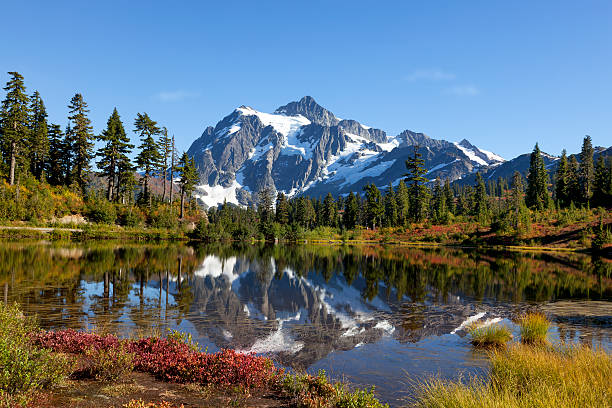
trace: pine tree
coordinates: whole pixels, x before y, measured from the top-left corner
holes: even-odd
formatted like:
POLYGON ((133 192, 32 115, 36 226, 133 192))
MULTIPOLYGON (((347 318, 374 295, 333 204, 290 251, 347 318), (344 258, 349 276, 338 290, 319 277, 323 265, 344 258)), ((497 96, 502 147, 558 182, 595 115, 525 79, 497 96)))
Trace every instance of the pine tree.
POLYGON ((436 222, 441 223, 446 222, 447 218, 447 211, 446 196, 445 194, 439 178, 436 178, 433 189, 433 204, 431 209, 432 217, 436 222))
POLYGON ((610 197, 608 189, 610 177, 609 169, 605 162, 603 155, 599 155, 595 169, 593 189, 593 204, 596 206, 612 206, 612 197, 610 197))
POLYGON ((356 196, 353 192, 350 192, 345 203, 343 218, 343 222, 346 229, 354 229, 358 225, 359 213, 359 202, 356 196))
POLYGON ((285 194, 281 192, 278 192, 276 202, 276 222, 284 225, 288 224, 289 220, 289 203, 285 194))
POLYGON ((167 129, 164 126, 160 134, 160 138, 158 143, 160 150, 161 155, 160 166, 160 172, 163 176, 163 191, 162 200, 165 201, 166 199, 167 182, 168 174, 168 167, 171 161, 171 157, 173 152, 173 138, 169 138, 167 129))
POLYGON ((330 226, 335 227, 336 225, 337 214, 337 210, 336 203, 331 193, 328 193, 325 198, 323 202, 323 210, 322 225, 330 226))
MULTIPOLYGON (((120 180, 119 174, 121 170, 126 171, 126 164, 130 161, 128 155, 133 147, 125 131, 119 115, 115 107, 107 122, 107 127, 98 138, 103 144, 96 154, 101 160, 97 162, 98 168, 102 171, 101 175, 107 179, 107 199, 111 201, 118 198, 118 190, 117 185, 120 180), (122 168, 120 169, 120 163, 122 168)), ((131 168, 131 163, 127 166, 131 168)))
POLYGON ((581 194, 581 198, 583 202, 588 203, 592 196, 593 192, 594 170, 594 163, 593 159, 594 151, 592 144, 591 137, 588 135, 584 138, 580 157, 579 178, 581 194))
POLYGON ((410 186, 410 217, 413 221, 418 222, 422 221, 425 217, 429 196, 428 190, 423 184, 428 181, 424 176, 427 172, 424 159, 421 158, 422 155, 418 152, 419 146, 414 144, 414 156, 406 160, 405 164, 408 171, 404 176, 406 177, 406 181, 410 186))
POLYGON ((8 72, 11 78, 3 89, 7 92, 6 97, 2 102, 0 113, 0 117, 1 133, 2 137, 1 141, 2 153, 4 161, 9 166, 8 177, 9 185, 14 185, 17 170, 20 165, 23 167, 26 163, 28 131, 29 110, 28 105, 29 101, 23 79, 23 76, 16 72, 8 72))
POLYGON ((44 173, 46 165, 49 159, 49 142, 48 135, 47 112, 43 101, 36 90, 31 98, 30 112, 29 137, 29 153, 30 171, 36 178, 42 181, 45 177, 44 173))
POLYGON ((387 190, 383 199, 384 205, 385 217, 385 225, 389 227, 393 227, 397 225, 398 219, 398 211, 397 200, 395 192, 391 183, 388 184, 387 190))
POLYGON ((580 184, 579 177, 579 165, 575 155, 572 155, 569 160, 567 172, 567 195, 569 203, 575 202, 580 200, 581 194, 580 184))
POLYGON ((170 168, 170 183, 169 200, 172 208, 173 199, 174 181, 174 174, 176 170, 176 166, 178 162, 177 152, 175 146, 175 138, 173 134, 172 139, 172 148, 170 168))
POLYGON ((51 124, 49 127, 48 138, 49 136, 49 159, 47 163, 46 171, 49 183, 55 186, 63 184, 65 180, 65 176, 64 169, 62 165, 63 158, 63 154, 66 149, 64 145, 64 135, 59 125, 51 124))
POLYGON ((409 218, 410 210, 410 198, 408 188, 405 183, 403 179, 399 183, 396 194, 396 199, 398 211, 398 223, 405 226, 409 218))
POLYGON ((443 191, 448 212, 451 214, 454 214, 456 210, 455 211, 454 195, 450 185, 450 184, 448 177, 445 181, 443 191))
POLYGON ((272 190, 268 187, 263 187, 258 193, 258 198, 257 207, 260 220, 261 223, 268 223, 272 221, 274 217, 273 202, 273 195, 272 190))
POLYGON ((537 142, 531 155, 529 172, 528 177, 528 183, 526 195, 526 205, 537 210, 541 210, 548 208, 550 197, 548 191, 548 174, 537 142))
POLYGON ((480 172, 477 172, 476 177, 476 182, 474 200, 474 215, 478 218, 481 223, 486 220, 488 212, 488 199, 485 186, 484 181, 480 172))
POLYGON ((566 150, 563 149, 561 158, 556 172, 555 179, 556 183, 555 188, 555 195, 558 202, 560 206, 565 206, 569 205, 570 198, 569 197, 569 170, 566 150))
POLYGON ((365 196, 366 202, 365 207, 366 213, 367 225, 371 225, 373 230, 377 228, 375 227, 381 225, 382 218, 384 214, 384 206, 382 202, 382 197, 380 192, 376 185, 372 183, 364 188, 366 192, 365 196))
POLYGON ((313 205, 311 200, 305 197, 299 197, 298 199, 296 211, 296 222, 305 228, 310 229, 314 224, 316 220, 316 213, 313 205))
POLYGON ((184 218, 184 205, 185 197, 191 195, 199 178, 195 164, 194 160, 188 156, 186 152, 184 152, 180 160, 179 165, 179 170, 181 174, 180 185, 181 196, 180 213, 179 217, 182 219, 184 218))
POLYGON ((77 93, 72 99, 68 107, 70 110, 70 114, 68 118, 72 124, 69 137, 71 142, 70 146, 73 153, 72 156, 71 182, 76 183, 83 194, 87 184, 87 174, 90 168, 89 163, 93 156, 93 141, 94 137, 90 119, 87 117, 88 107, 81 94, 77 93))
POLYGON ((512 189, 510 195, 510 205, 511 217, 513 228, 517 231, 519 230, 521 222, 525 224, 529 222, 529 216, 528 211, 525 206, 524 196, 523 179, 521 175, 518 171, 515 171, 513 175, 512 184, 512 189))
MULTIPOLYGON (((157 123, 150 118, 147 113, 142 114, 138 113, 134 124, 135 128, 134 132, 138 134, 141 140, 140 151, 136 158, 137 166, 144 172, 143 183, 143 201, 148 203, 150 208, 152 201, 152 196, 150 192, 150 179, 154 174, 155 170, 159 168, 159 164, 162 159, 159 149, 154 137, 160 133, 157 123)), ((185 163, 181 163, 181 169, 186 170, 185 163)), ((183 156, 188 157, 184 154, 183 156)))

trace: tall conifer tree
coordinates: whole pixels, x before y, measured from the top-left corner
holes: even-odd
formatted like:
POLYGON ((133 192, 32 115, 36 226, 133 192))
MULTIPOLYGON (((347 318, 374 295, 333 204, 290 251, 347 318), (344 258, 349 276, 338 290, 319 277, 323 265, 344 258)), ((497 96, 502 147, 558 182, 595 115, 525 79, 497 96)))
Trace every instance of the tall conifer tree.
POLYGON ((71 115, 67 118, 71 121, 71 127, 69 136, 71 144, 70 146, 73 153, 72 161, 71 182, 76 183, 80 189, 83 194, 87 184, 87 176, 90 169, 90 161, 93 156, 93 141, 94 137, 90 119, 87 116, 89 110, 87 109, 88 105, 84 100, 82 94, 78 93, 72 98, 68 107, 71 115))
POLYGON ((6 97, 2 102, 0 113, 1 137, 2 135, 1 144, 3 158, 8 167, 8 180, 10 185, 14 185, 17 169, 20 164, 23 167, 26 163, 27 148, 29 111, 28 105, 29 101, 23 79, 23 76, 16 72, 8 72, 11 78, 3 89, 7 92, 6 97))
POLYGON ((102 172, 102 176, 107 179, 107 198, 110 202, 118 197, 118 184, 120 180, 120 165, 130 161, 128 155, 134 146, 130 141, 126 133, 122 122, 116 108, 115 107, 107 122, 107 127, 97 139, 103 143, 96 155, 101 159, 97 163, 98 167, 102 172))
POLYGON ((530 165, 528 177, 528 183, 526 197, 526 202, 529 207, 534 208, 538 210, 542 210, 548 207, 550 198, 548 191, 548 176, 538 144, 536 143, 530 159, 530 165))
POLYGON ((423 220, 425 216, 429 197, 429 192, 424 184, 428 181, 424 176, 427 172, 424 159, 421 158, 418 145, 414 145, 414 155, 406 160, 405 164, 408 171, 404 176, 406 177, 406 181, 410 186, 410 211, 411 219, 416 222, 419 222, 423 220))
POLYGON ((594 159, 593 161, 594 150, 592 144, 591 137, 588 135, 584 138, 580 156, 579 177, 582 202, 588 203, 592 196, 593 192, 594 170, 594 159))
POLYGON ((569 204, 569 196, 568 192, 569 184, 569 170, 568 165, 567 154, 565 149, 563 149, 561 158, 559 162, 555 177, 555 195, 557 200, 561 206, 565 206, 569 204))
POLYGON ((48 138, 49 136, 49 159, 47 163, 46 171, 49 183, 56 186, 64 183, 65 179, 65 173, 62 165, 63 159, 63 155, 66 149, 64 145, 64 134, 59 125, 51 124, 49 127, 48 138))
MULTIPOLYGON (((143 183, 143 201, 148 203, 150 208, 152 201, 152 196, 150 192, 150 178, 154 175, 155 171, 159 168, 162 157, 160 153, 158 144, 156 143, 155 138, 160 132, 160 129, 155 121, 150 118, 147 113, 142 114, 138 113, 134 124, 135 128, 134 132, 138 134, 141 140, 140 151, 136 158, 136 162, 139 168, 144 172, 143 183)), ((186 165, 183 162, 181 166, 186 165)))
POLYGON ((44 175, 46 164, 49 159, 49 142, 48 135, 47 112, 43 101, 38 91, 35 91, 31 98, 30 112, 29 153, 30 171, 37 179, 42 180, 46 177, 44 175))

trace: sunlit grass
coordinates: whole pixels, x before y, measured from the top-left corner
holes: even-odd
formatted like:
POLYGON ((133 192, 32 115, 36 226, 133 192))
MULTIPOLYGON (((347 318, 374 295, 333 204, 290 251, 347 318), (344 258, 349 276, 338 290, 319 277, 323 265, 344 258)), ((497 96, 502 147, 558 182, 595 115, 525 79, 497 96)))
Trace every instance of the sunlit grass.
POLYGON ((526 344, 545 344, 547 341, 547 334, 551 323, 543 314, 537 313, 529 313, 522 317, 519 322, 520 328, 521 341, 526 344))
POLYGON ((506 350, 491 351, 492 366, 489 381, 475 378, 466 383, 431 379, 422 384, 414 406, 426 408, 501 407, 543 407, 612 407, 612 357, 601 349, 592 349, 586 346, 534 347, 527 345, 516 344, 506 350))
POLYGON ((476 347, 488 348, 505 347, 506 343, 512 339, 512 335, 510 329, 505 326, 495 324, 485 326, 477 326, 470 328, 469 333, 471 343, 476 347))

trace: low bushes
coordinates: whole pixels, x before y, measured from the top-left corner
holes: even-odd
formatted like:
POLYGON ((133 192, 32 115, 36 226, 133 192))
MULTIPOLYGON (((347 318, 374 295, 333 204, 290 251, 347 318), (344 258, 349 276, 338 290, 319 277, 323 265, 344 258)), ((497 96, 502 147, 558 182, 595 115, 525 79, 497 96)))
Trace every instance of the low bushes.
POLYGON ((472 327, 469 331, 469 335, 471 339, 471 343, 476 347, 491 348, 500 347, 504 347, 508 341, 512 340, 512 335, 508 327, 495 324, 486 326, 472 327))
POLYGON ((433 379, 421 384, 421 390, 413 404, 417 407, 427 408, 450 407, 458 408, 469 407, 505 407, 509 408, 528 407, 601 407, 612 406, 612 357, 604 351, 583 346, 553 348, 549 347, 533 347, 517 344, 508 349, 490 353, 492 365, 489 382, 476 378, 467 383, 447 381, 439 379, 433 379))
POLYGON ((520 319, 519 324, 520 325, 521 341, 526 344, 545 344, 548 330, 550 326, 550 321, 543 315, 539 313, 528 313, 520 319))
POLYGON ((115 382, 120 380, 130 373, 134 368, 135 353, 130 352, 127 343, 120 343, 117 347, 99 348, 93 347, 85 351, 85 356, 87 363, 85 372, 89 377, 94 378, 100 381, 111 382, 115 382))
POLYGON ((71 360, 65 356, 53 354, 46 350, 35 347, 28 341, 28 335, 34 328, 32 321, 24 317, 15 305, 11 306, 0 302, 0 406, 12 407, 25 404, 36 391, 46 388, 58 383, 68 375, 72 370, 73 365, 71 360))
POLYGON ((284 376, 277 386, 282 393, 292 398, 293 404, 299 408, 384 408, 389 406, 380 402, 374 395, 374 388, 367 390, 359 390, 351 391, 345 384, 339 383, 332 384, 328 380, 324 370, 320 370, 317 375, 302 374, 290 375, 284 376))

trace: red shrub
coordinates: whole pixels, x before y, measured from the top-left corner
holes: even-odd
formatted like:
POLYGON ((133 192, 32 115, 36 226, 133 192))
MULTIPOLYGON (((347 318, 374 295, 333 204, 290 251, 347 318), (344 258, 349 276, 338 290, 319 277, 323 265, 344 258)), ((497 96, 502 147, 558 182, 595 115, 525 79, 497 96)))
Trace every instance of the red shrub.
MULTIPOLYGON (((183 383, 192 383, 226 385, 241 385, 248 388, 267 386, 280 372, 274 366, 270 359, 249 354, 241 354, 231 350, 224 350, 211 354, 195 350, 190 345, 171 339, 151 337, 127 342, 127 347, 129 351, 135 354, 134 366, 136 370, 149 373, 162 380, 183 383)), ((32 340, 36 345, 59 352, 82 354, 91 349, 106 350, 119 347, 119 338, 109 335, 104 337, 94 334, 69 330, 41 332, 32 335, 32 340)))

